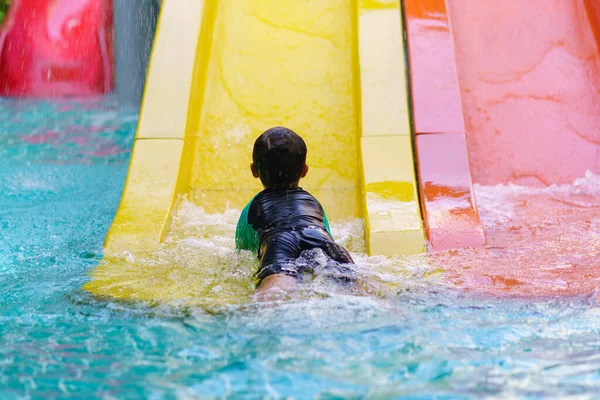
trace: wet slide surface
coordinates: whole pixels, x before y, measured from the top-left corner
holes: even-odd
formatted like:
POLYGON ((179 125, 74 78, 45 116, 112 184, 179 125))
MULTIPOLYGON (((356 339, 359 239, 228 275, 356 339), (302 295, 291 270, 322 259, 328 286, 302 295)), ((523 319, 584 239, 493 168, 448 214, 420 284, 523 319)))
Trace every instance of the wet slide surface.
POLYGON ((197 79, 193 92, 205 94, 190 104, 188 136, 193 136, 189 183, 192 190, 189 195, 191 201, 204 207, 207 212, 222 212, 229 208, 241 209, 262 187, 249 171, 253 143, 258 134, 273 126, 284 125, 296 131, 307 141, 309 174, 301 184, 311 189, 335 219, 360 216, 358 143, 359 138, 354 76, 352 10, 347 0, 294 2, 284 8, 275 6, 274 2, 251 0, 238 1, 223 0, 206 4, 214 19, 212 36, 204 79, 197 79), (342 196, 345 202, 336 201, 342 196))
MULTIPOLYGON (((491 3, 466 0, 448 2, 454 39, 456 57, 470 153, 470 163, 474 181, 486 185, 510 181, 530 185, 544 185, 570 182, 584 175, 585 170, 600 173, 600 59, 594 33, 598 28, 598 19, 590 19, 583 1, 527 1, 511 0, 491 3)), ((588 2, 593 12, 596 2, 588 2)))
POLYGON ((600 278, 597 271, 600 248, 598 228, 597 175, 600 171, 600 60, 594 33, 598 31, 598 7, 595 2, 573 1, 556 2, 512 0, 492 3, 466 0, 448 2, 473 180, 483 186, 509 182, 536 187, 568 183, 573 185, 534 190, 512 185, 497 188, 479 187, 477 193, 482 203, 495 204, 495 217, 487 217, 486 232, 488 244, 485 249, 473 250, 470 257, 443 258, 450 274, 449 280, 461 287, 487 294, 522 297, 547 297, 594 293, 600 278), (587 170, 595 174, 585 176, 587 170), (488 196, 495 192, 496 199, 488 196))
POLYGON ((435 254, 436 264, 444 268, 445 280, 452 286, 474 293, 497 297, 509 297, 550 300, 568 296, 590 296, 594 302, 600 301, 600 176, 589 173, 569 184, 540 188, 535 188, 512 184, 492 186, 475 186, 488 241, 485 247, 435 254))

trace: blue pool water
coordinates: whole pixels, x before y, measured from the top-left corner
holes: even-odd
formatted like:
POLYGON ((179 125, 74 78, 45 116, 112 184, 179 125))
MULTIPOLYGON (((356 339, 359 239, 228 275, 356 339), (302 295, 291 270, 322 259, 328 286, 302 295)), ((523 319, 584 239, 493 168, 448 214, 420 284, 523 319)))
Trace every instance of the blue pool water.
MULTIPOLYGON (((95 299, 79 289, 101 258, 102 241, 116 210, 123 185, 137 118, 135 114, 117 112, 112 100, 53 103, 1 99, 0 104, 0 398, 289 398, 482 398, 596 397, 600 390, 600 311, 594 294, 538 300, 512 299, 472 293, 425 276, 430 272, 419 257, 393 261, 401 265, 403 289, 383 297, 353 295, 341 292, 307 296, 271 307, 249 304, 210 314, 201 309, 121 303, 95 299)), ((564 240, 585 241, 586 249, 569 248, 570 256, 590 265, 600 252, 600 222, 593 218, 587 227, 579 227, 576 220, 561 220, 563 230, 573 225, 576 235, 564 240)), ((223 245, 190 233, 159 255, 168 261, 192 256, 189 249, 223 245)), ((497 204, 481 205, 486 224, 508 223, 509 213, 497 204)), ((358 255, 358 260, 382 280, 389 278, 377 268, 389 260, 358 255)), ((182 213, 179 231, 184 232, 202 212, 193 209, 182 213)), ((502 197, 508 188, 483 188, 482 199, 502 197)), ((338 237, 350 236, 354 228, 338 225, 338 237)), ((545 264, 564 263, 560 256, 551 253, 545 264)), ((589 177, 586 186, 593 191, 598 177, 589 177)), ((451 256, 468 259, 474 254, 457 252, 451 256)), ((226 242, 222 251, 233 253, 226 242)), ((230 225, 233 217, 222 217, 230 225)))

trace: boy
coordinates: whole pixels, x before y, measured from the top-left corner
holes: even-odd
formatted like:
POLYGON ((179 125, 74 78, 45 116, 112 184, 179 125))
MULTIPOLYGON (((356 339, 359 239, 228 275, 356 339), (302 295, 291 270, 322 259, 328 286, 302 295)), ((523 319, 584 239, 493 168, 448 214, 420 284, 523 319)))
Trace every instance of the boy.
POLYGON ((353 264, 353 260, 345 248, 336 244, 331 235, 328 220, 320 203, 311 195, 298 186, 300 179, 306 176, 309 167, 305 164, 307 149, 304 140, 292 130, 282 127, 275 127, 266 131, 256 139, 253 150, 253 162, 250 167, 253 176, 261 180, 264 190, 255 196, 243 210, 236 229, 236 248, 258 252, 260 266, 256 274, 259 293, 282 291, 295 287, 300 279, 302 272, 313 272, 308 264, 296 262, 302 253, 308 250, 321 249, 329 259, 326 268, 327 274, 339 280, 350 281, 355 280, 353 271, 343 264, 353 264))

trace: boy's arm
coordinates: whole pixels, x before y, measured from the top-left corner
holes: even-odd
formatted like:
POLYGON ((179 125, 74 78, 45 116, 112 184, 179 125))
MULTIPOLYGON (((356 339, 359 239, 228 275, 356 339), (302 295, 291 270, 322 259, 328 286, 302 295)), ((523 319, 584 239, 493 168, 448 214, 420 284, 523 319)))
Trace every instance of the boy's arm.
POLYGON ((257 253, 259 246, 260 242, 258 234, 254 229, 248 222, 248 215, 251 202, 252 204, 252 199, 243 210, 238 221, 235 238, 236 245, 236 249, 241 250, 249 250, 257 253))
POLYGON ((326 213, 323 207, 321 206, 323 210, 324 220, 324 226, 326 230, 333 239, 333 236, 331 232, 330 224, 326 213))

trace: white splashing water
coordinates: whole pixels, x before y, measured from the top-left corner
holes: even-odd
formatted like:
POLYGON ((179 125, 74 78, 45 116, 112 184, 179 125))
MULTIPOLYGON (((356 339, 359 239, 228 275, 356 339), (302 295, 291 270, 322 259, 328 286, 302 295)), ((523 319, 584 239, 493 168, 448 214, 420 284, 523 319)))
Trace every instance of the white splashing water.
MULTIPOLYGON (((536 297, 593 293, 600 284, 600 177, 590 173, 568 185, 557 185, 546 188, 532 188, 512 184, 475 187, 478 204, 488 243, 484 248, 454 250, 441 253, 389 257, 365 255, 363 220, 358 219, 333 223, 332 228, 336 241, 350 250, 356 262, 361 295, 389 298, 401 293, 426 293, 432 290, 455 290, 499 296, 536 297)), ((140 292, 147 290, 146 300, 155 295, 160 302, 174 300, 203 305, 221 305, 245 303, 251 301, 255 283, 253 277, 258 265, 255 255, 247 251, 236 252, 234 241, 235 230, 240 210, 229 210, 222 214, 208 214, 201 208, 184 199, 173 218, 169 234, 164 243, 155 252, 129 255, 127 279, 121 279, 123 285, 133 285, 140 292)), ((326 295, 336 289, 316 278, 301 288, 307 293, 326 295)))

